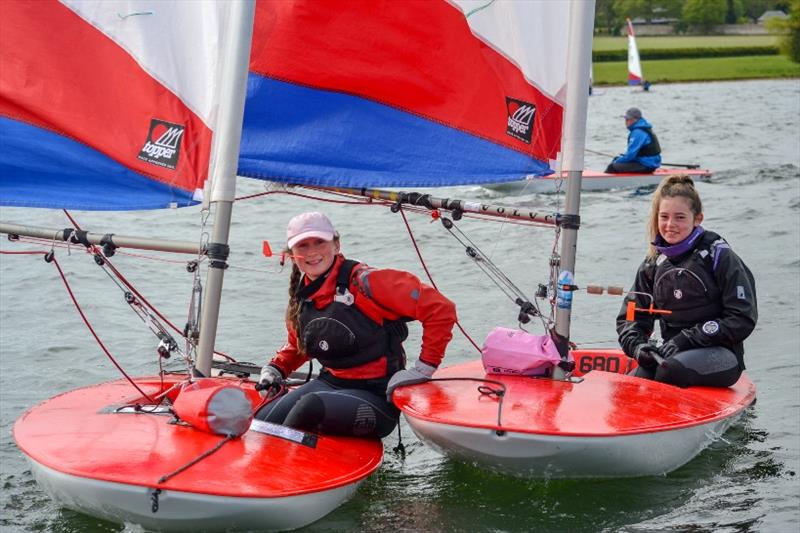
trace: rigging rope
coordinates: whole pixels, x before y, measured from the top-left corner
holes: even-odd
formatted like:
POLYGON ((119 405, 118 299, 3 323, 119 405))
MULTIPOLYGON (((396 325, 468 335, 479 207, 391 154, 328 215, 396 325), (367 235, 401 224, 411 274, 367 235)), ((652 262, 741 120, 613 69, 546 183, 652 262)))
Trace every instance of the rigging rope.
MULTIPOLYGON (((92 254, 95 258, 96 262, 116 285, 124 292, 126 291, 120 284, 104 267, 106 263, 111 271, 137 299, 147 307, 140 307, 147 317, 155 323, 157 323, 150 314, 148 309, 177 333, 186 338, 184 331, 180 329, 175 325, 141 294, 133 285, 114 265, 108 257, 104 257, 99 251, 96 246, 89 244, 86 248, 88 253, 92 254)), ((80 231, 80 227, 75 220, 67 210, 63 210, 65 214, 76 229, 80 231)), ((225 353, 215 351, 214 353, 232 361, 236 360, 225 353)), ((137 315, 149 326, 148 318, 146 318, 137 312, 137 315)), ((204 228, 209 215, 205 213, 202 227, 204 228)), ((164 334, 168 335, 165 329, 159 323, 159 330, 164 334)), ((200 239, 209 237, 207 233, 203 233, 200 239)), ((126 295, 126 302, 131 303, 126 295)), ((72 242, 72 239, 68 239, 67 243, 72 242)))
MULTIPOLYGON (((477 381, 483 383, 490 383, 500 388, 497 389, 484 385, 478 387, 479 393, 483 396, 496 396, 498 399, 497 426, 501 429, 502 425, 502 414, 503 402, 507 389, 506 385, 500 381, 484 378, 462 377, 451 377, 449 378, 433 378, 429 381, 477 381)), ((503 430, 497 430, 499 434, 503 430)))
MULTIPOLYGON (((159 321, 155 319, 148 309, 144 307, 143 303, 176 332, 181 333, 176 327, 141 294, 109 260, 100 253, 97 247, 87 242, 81 242, 81 236, 75 233, 81 231, 80 227, 70 214, 64 209, 65 214, 76 229, 66 237, 66 242, 48 241, 41 239, 28 239, 23 241, 40 244, 45 243, 50 244, 50 251, 12 251, 0 250, 0 254, 15 255, 43 255, 46 262, 51 262, 55 265, 71 299, 83 321, 107 357, 127 381, 145 398, 151 403, 157 403, 137 385, 116 360, 94 329, 76 298, 66 277, 55 256, 54 251, 55 247, 64 248, 71 254, 71 244, 80 243, 84 244, 86 253, 92 254, 95 262, 111 280, 125 295, 126 302, 160 340, 159 352, 162 356, 158 358, 163 389, 163 378, 164 370, 162 364, 163 351, 172 345, 177 346, 172 338, 159 321), (134 298, 134 293, 139 299, 134 298)), ((222 356, 231 361, 235 361, 232 357, 216 350, 214 353, 222 356)), ((23 240, 16 236, 9 235, 9 240, 23 240)))
MULTIPOLYGON (((141 294, 113 264, 107 256, 103 256, 97 247, 76 236, 73 232, 66 242, 73 242, 77 240, 85 246, 88 252, 92 254, 96 263, 103 271, 120 289, 124 293, 125 301, 159 340, 158 352, 161 357, 168 357, 172 351, 178 351, 189 366, 188 356, 178 348, 177 343, 161 324, 148 309, 152 310, 160 318, 176 331, 181 332, 151 304, 141 294), (134 293, 137 298, 132 297, 134 293), (142 301, 146 306, 142 305, 142 301)), ((82 231, 77 222, 65 208, 64 212, 77 231, 82 231)))
POLYGON ((522 324, 528 322, 527 316, 539 317, 545 330, 549 331, 552 326, 552 319, 546 319, 541 312, 535 300, 531 301, 505 274, 500 268, 495 265, 465 233, 459 229, 451 219, 442 218, 443 227, 465 248, 468 255, 474 262, 500 290, 516 304, 520 306, 520 314, 518 318, 522 329, 522 324), (460 235, 456 235, 454 228, 460 235))
POLYGON ((224 444, 238 437, 237 435, 227 435, 218 442, 210 449, 202 453, 184 465, 173 471, 161 477, 157 482, 157 484, 163 484, 165 482, 196 464, 203 459, 218 451, 224 444))
MULTIPOLYGON (((407 219, 402 205, 398 210, 402 217, 413 245, 413 246, 431 284, 437 291, 439 290, 422 256, 407 219)), ((464 336, 475 348, 481 354, 481 349, 461 325, 457 318, 456 321, 456 325, 464 336)))
POLYGON ((119 364, 107 348, 94 329, 77 300, 65 275, 61 267, 52 250, 50 251, 12 252, 4 251, 0 251, 0 253, 7 254, 42 254, 47 262, 52 262, 57 269, 60 276, 72 301, 85 324, 101 348, 109 359, 131 385, 145 398, 150 402, 154 404, 154 400, 138 386, 119 364))
MULTIPOLYGON (((237 437, 233 435, 228 435, 223 438, 210 449, 202 453, 184 465, 173 471, 161 477, 156 483, 160 485, 211 455, 221 449, 223 445, 237 437)), ((151 509, 152 513, 157 513, 159 509, 159 497, 162 491, 159 487, 151 492, 151 509)))

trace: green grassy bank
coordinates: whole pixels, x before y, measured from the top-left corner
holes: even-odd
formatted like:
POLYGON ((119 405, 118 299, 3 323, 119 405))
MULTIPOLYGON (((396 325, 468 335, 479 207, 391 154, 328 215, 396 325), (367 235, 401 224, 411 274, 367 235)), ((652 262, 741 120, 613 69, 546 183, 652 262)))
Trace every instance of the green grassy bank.
MULTIPOLYGON (((643 77, 652 83, 734 80, 742 79, 781 78, 800 78, 800 64, 791 62, 785 55, 755 56, 665 60, 642 62, 643 77)), ((627 62, 605 62, 593 64, 594 86, 627 84, 627 62)))
MULTIPOLYGON (((642 60, 642 67, 644 78, 653 83, 773 78, 800 78, 800 64, 791 61, 784 55, 760 55, 754 56, 720 57, 651 60, 642 60)), ((777 37, 769 35, 748 35, 744 36, 680 36, 646 37, 637 38, 637 45, 641 55, 645 50, 668 49, 744 47, 751 46, 768 46, 777 44, 777 37)), ((594 86, 627 84, 627 61, 612 61, 610 62, 595 62, 593 66, 594 86)), ((623 50, 627 48, 627 37, 594 37, 593 50, 623 50)))
MULTIPOLYGON (((778 45, 778 38, 773 35, 714 35, 712 36, 664 36, 636 37, 637 46, 640 51, 644 49, 697 48, 711 48, 778 45)), ((593 50, 597 51, 614 50, 627 50, 627 36, 618 37, 596 36, 593 40, 593 50)))

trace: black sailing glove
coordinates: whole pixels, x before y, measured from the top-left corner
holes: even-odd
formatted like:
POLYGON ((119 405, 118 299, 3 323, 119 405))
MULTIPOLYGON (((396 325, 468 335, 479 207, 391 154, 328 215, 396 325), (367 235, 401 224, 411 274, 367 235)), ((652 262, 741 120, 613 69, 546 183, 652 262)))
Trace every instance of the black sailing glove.
POLYGON ((653 370, 659 365, 659 361, 657 359, 659 353, 656 347, 649 343, 641 343, 634 349, 634 358, 641 367, 648 370, 653 370))
POLYGON ((680 332, 667 341, 663 343, 659 349, 659 353, 665 358, 671 357, 677 353, 684 351, 690 348, 692 343, 688 337, 681 332, 680 332))
POLYGON ((676 343, 668 341, 659 348, 659 352, 664 358, 668 358, 680 351, 676 343))

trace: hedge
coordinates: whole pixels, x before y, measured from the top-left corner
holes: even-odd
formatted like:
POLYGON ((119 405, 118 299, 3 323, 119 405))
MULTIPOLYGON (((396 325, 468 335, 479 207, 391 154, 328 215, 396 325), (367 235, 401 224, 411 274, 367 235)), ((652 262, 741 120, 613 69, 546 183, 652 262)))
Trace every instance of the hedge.
MULTIPOLYGON (((640 59, 645 60, 651 60, 724 57, 771 55, 780 55, 779 46, 739 46, 737 47, 685 48, 663 49, 644 49, 639 51, 640 59)), ((593 62, 607 62, 626 61, 628 56, 627 50, 617 50, 595 51, 591 54, 593 62)))

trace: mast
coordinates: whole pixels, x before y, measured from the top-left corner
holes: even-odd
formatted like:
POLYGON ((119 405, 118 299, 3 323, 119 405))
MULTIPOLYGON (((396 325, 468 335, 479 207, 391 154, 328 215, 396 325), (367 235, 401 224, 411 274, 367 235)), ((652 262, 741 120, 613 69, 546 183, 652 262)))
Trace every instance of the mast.
MULTIPOLYGON (((588 102, 588 79, 585 73, 590 70, 595 0, 575 0, 571 3, 568 39, 569 45, 567 57, 567 86, 562 144, 563 153, 562 166, 567 175, 567 188, 564 213, 562 224, 561 264, 560 269, 574 274, 575 268, 577 233, 580 223, 579 215, 581 182, 583 169, 588 102)), ((557 307, 555 331, 565 350, 570 334, 571 302, 567 308, 557 307)))
POLYGON ((219 309, 225 268, 229 250, 228 241, 233 201, 235 197, 235 184, 240 146, 255 7, 254 0, 228 0, 231 7, 225 35, 224 49, 221 55, 219 113, 214 141, 214 158, 212 162, 210 202, 214 205, 215 216, 211 241, 208 246, 209 268, 200 323, 200 335, 196 365, 196 369, 205 376, 210 375, 219 314, 219 309))

